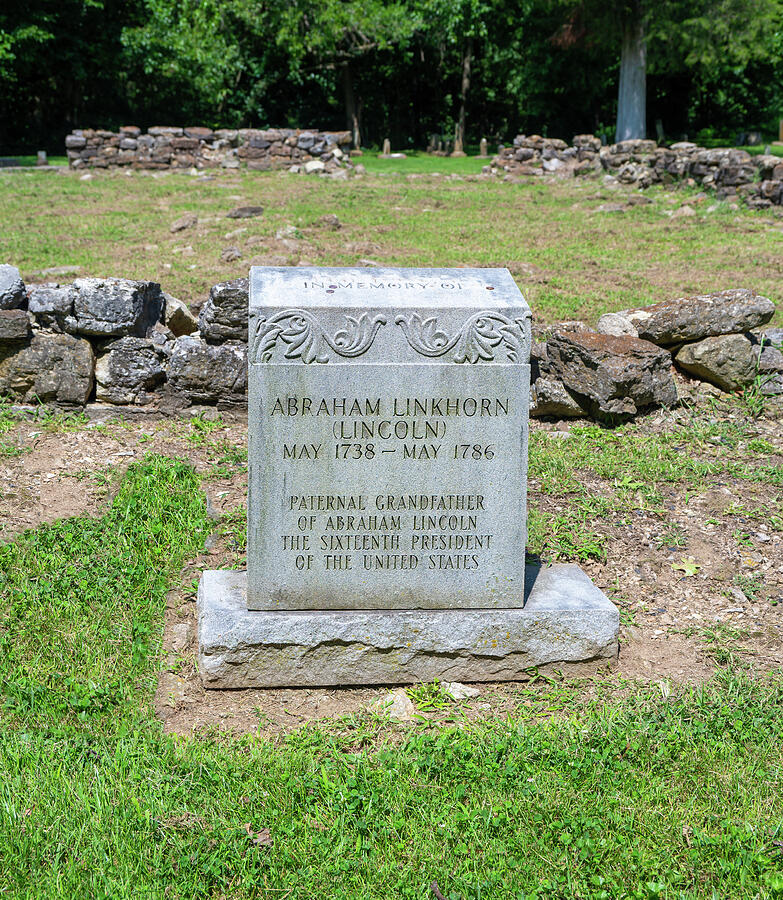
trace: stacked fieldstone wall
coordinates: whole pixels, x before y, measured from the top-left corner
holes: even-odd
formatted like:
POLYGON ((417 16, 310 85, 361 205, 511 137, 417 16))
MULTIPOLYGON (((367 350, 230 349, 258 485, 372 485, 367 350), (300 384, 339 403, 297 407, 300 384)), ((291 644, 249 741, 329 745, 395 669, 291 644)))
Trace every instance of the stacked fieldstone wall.
POLYGON ((66 150, 71 168, 102 168, 127 167, 147 170, 170 169, 248 168, 262 170, 295 167, 295 171, 329 171, 348 165, 348 152, 351 141, 350 132, 328 132, 286 129, 266 129, 213 130, 202 127, 152 127, 145 134, 137 126, 125 126, 118 132, 87 129, 77 130, 66 137, 66 150))
POLYGON ((601 316, 595 330, 580 321, 560 323, 540 333, 531 353, 531 416, 590 417, 611 422, 629 417, 648 407, 673 406, 682 400, 697 400, 705 385, 715 393, 735 391, 753 385, 763 396, 783 396, 783 328, 763 328, 774 316, 775 306, 770 300, 747 289, 737 289, 677 299, 601 316))
MULTIPOLYGON (((189 407, 211 405, 224 409, 247 408, 248 279, 239 279, 214 285, 196 320, 186 305, 165 293, 157 283, 122 279, 80 278, 69 284, 48 283, 25 286, 17 268, 0 265, 0 395, 23 403, 78 407, 94 402, 169 412, 189 407)), ((774 303, 748 290, 742 289, 684 298, 602 316, 595 331, 582 322, 561 323, 539 334, 532 353, 531 414, 535 416, 588 417, 612 421, 632 416, 648 407, 671 406, 703 387, 730 392, 755 383, 763 394, 783 396, 783 329, 763 328, 774 315, 774 303)))
POLYGON ((603 173, 614 178, 619 182, 643 188, 659 183, 667 184, 682 181, 714 189, 720 198, 743 198, 751 208, 763 208, 783 204, 783 158, 771 155, 752 156, 745 151, 734 148, 707 149, 690 142, 680 142, 664 148, 649 140, 630 140, 602 147, 600 139, 592 135, 576 135, 570 146, 563 140, 520 135, 515 138, 512 146, 503 149, 484 170, 486 174, 501 174, 510 180, 548 174, 569 177, 603 173))

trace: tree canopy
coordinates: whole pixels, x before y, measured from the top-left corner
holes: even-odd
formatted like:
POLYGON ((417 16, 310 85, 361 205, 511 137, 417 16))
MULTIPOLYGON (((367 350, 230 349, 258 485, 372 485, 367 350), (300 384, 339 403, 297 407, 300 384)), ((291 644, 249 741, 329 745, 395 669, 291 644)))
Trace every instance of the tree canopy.
POLYGON ((592 131, 612 139, 624 118, 617 99, 624 75, 643 76, 646 109, 638 110, 635 127, 654 135, 658 121, 669 138, 726 137, 738 131, 759 130, 772 134, 783 114, 783 0, 367 0, 26 0, 8 0, 0 6, 0 152, 57 151, 72 127, 115 128, 122 124, 199 124, 228 127, 298 126, 351 129, 363 144, 378 144, 388 135, 395 147, 424 146, 432 133, 476 144, 483 135, 491 141, 534 132, 570 139, 575 132, 592 131), (626 52, 630 26, 635 26, 636 58, 630 71, 626 52))

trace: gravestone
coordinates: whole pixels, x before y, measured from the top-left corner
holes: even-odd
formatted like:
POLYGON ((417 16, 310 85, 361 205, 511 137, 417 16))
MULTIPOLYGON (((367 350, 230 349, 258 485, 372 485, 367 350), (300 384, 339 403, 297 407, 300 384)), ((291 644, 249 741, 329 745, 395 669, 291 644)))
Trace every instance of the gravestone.
POLYGON ((206 687, 288 686, 399 683, 433 680, 503 680, 520 678, 530 666, 571 666, 613 658, 617 651, 618 611, 576 566, 525 567, 530 326, 530 310, 507 270, 363 269, 296 268, 252 268, 249 317, 249 478, 247 572, 204 572, 199 591, 200 670, 206 687))

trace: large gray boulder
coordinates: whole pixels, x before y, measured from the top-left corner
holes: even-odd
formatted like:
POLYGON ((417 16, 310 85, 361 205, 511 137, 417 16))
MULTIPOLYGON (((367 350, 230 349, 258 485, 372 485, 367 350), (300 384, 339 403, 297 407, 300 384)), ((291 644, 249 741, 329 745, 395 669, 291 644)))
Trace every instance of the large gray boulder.
POLYGON ((599 319, 598 331, 613 334, 626 333, 662 346, 670 346, 685 342, 694 342, 707 337, 746 331, 768 322, 774 314, 775 307, 772 301, 747 289, 734 289, 709 294, 675 299, 648 306, 605 315, 599 319))
POLYGON ((210 343, 221 343, 227 341, 248 341, 248 303, 249 283, 247 277, 232 281, 219 283, 211 288, 208 300, 201 309, 199 316, 199 330, 206 341, 210 343))
POLYGON ((146 334, 147 329, 159 321, 164 303, 160 285, 152 282, 113 278, 104 279, 92 278, 82 278, 74 281, 71 291, 73 305, 72 312, 65 320, 65 329, 70 332, 93 335, 120 336, 132 335, 141 337, 146 334))
POLYGON ((25 286, 18 268, 7 264, 2 264, 0 267, 0 309, 13 309, 22 306, 26 297, 26 291, 25 286))
POLYGON ((0 343, 7 342, 14 342, 24 340, 30 335, 30 317, 27 311, 20 309, 9 309, 7 310, 0 310, 0 343))
POLYGON ((633 337, 604 335, 595 332, 569 333, 558 332, 551 336, 547 344, 548 368, 596 417, 625 417, 634 415, 644 407, 673 405, 677 398, 676 388, 671 372, 671 356, 669 352, 650 343, 633 337))
POLYGON ((27 403, 42 402, 65 406, 82 406, 88 401, 93 385, 94 360, 93 351, 89 341, 69 335, 39 333, 23 343, 0 344, 0 395, 7 394, 27 403))
POLYGON ((747 336, 737 334, 709 337, 699 342, 683 345, 675 356, 676 363, 688 372, 727 391, 732 391, 752 383, 757 373, 757 358, 751 341, 747 336))
POLYGON ((176 338, 168 365, 168 382, 173 390, 194 404, 245 403, 247 387, 247 345, 238 343, 228 343, 217 346, 206 344, 199 336, 190 335, 176 338))
POLYGON ((95 368, 96 390, 96 400, 117 404, 144 404, 151 400, 149 393, 165 380, 166 374, 164 366, 166 355, 162 347, 156 345, 152 340, 129 336, 113 341, 104 348, 104 353, 96 361, 95 368))
POLYGON ((28 289, 28 309, 38 323, 44 327, 57 331, 65 331, 65 322, 67 317, 72 316, 73 310, 73 298, 70 285, 62 285, 55 283, 45 283, 36 285, 31 285, 28 289))

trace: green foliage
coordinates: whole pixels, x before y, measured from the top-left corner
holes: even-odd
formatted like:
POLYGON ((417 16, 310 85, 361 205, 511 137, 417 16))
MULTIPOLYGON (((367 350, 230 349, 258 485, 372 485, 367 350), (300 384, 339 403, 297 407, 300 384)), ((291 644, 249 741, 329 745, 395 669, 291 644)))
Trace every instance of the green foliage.
POLYGON ((361 57, 373 50, 387 50, 407 40, 421 23, 420 15, 402 2, 384 2, 380 0, 305 0, 296 4, 278 3, 276 10, 276 42, 284 50, 294 69, 301 69, 309 62, 324 66, 361 57))
POLYGON ((195 116, 201 124, 229 127, 239 123, 232 99, 245 64, 232 29, 231 5, 214 0, 144 0, 144 22, 134 27, 126 27, 122 33, 125 91, 129 106, 146 108, 149 112, 165 115, 168 110, 179 107, 178 124, 184 115, 187 123, 195 116))
POLYGON ((105 515, 99 519, 62 519, 0 546, 0 691, 5 721, 28 727, 99 728, 111 732, 128 704, 135 706, 137 693, 146 698, 152 689, 165 591, 184 560, 196 554, 208 532, 204 501, 193 470, 183 463, 152 456, 130 467, 105 515))
MULTIPOLYGON (((458 0, 266 0, 63 0, 5 4, 0 11, 0 112, 2 152, 30 152, 40 147, 62 153, 62 137, 73 127, 115 127, 128 121, 144 126, 165 123, 231 127, 283 125, 343 128, 351 108, 359 116, 366 144, 378 144, 388 135, 396 147, 423 147, 432 133, 452 136, 459 108, 462 67, 468 44, 472 61, 467 108, 468 142, 511 139, 520 130, 570 138, 581 130, 609 134, 615 117, 619 38, 626 2, 600 3, 595 0, 458 0)), ((671 138, 684 131, 726 141, 737 131, 762 128, 773 138, 783 106, 783 0, 668 0, 648 5, 648 107, 650 131, 658 118, 671 138)))

